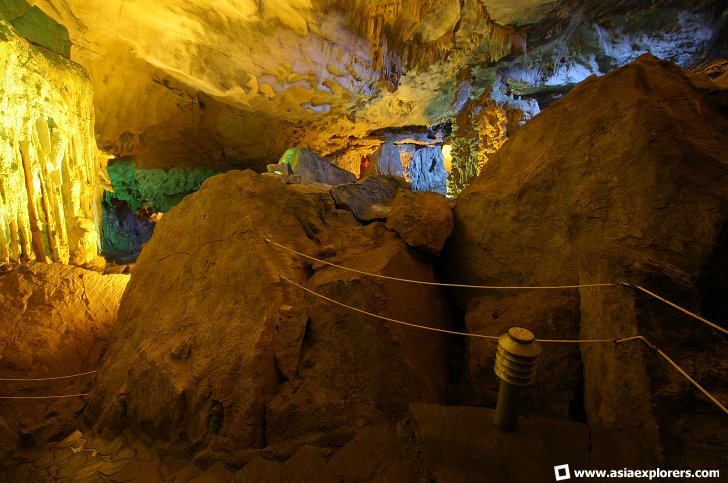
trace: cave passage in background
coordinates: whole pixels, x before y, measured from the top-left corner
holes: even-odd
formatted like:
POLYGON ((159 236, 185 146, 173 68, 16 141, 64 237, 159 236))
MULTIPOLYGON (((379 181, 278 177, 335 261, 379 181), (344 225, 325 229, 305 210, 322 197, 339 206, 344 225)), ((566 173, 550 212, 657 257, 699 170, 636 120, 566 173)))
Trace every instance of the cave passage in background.
POLYGON ((103 237, 104 241, 102 253, 107 259, 122 262, 129 262, 135 260, 143 244, 147 242, 151 236, 155 225, 162 215, 181 201, 184 197, 200 188, 204 180, 221 171, 205 168, 186 169, 178 167, 167 170, 138 168, 130 157, 109 161, 108 172, 112 191, 104 192, 102 200, 103 237))

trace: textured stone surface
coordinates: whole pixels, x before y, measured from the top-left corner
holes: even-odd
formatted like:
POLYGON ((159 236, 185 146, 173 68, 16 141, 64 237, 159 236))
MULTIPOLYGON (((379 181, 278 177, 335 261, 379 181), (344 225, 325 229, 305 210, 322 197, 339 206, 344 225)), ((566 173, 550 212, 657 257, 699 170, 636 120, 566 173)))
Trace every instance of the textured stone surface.
POLYGON ((317 481, 322 483, 388 481, 399 482, 436 481, 446 483, 505 481, 554 482, 554 465, 570 464, 571 469, 615 469, 615 460, 629 468, 647 468, 635 453, 637 445, 625 443, 613 432, 604 431, 594 434, 585 424, 546 418, 521 418, 518 431, 511 433, 501 432, 493 426, 493 409, 415 403, 410 405, 404 418, 395 424, 365 427, 344 439, 331 439, 321 445, 306 444, 298 448, 272 447, 262 450, 252 450, 238 456, 235 462, 198 465, 185 459, 166 457, 125 435, 108 442, 93 433, 74 433, 61 442, 38 450, 29 455, 35 461, 0 473, 7 481, 38 481, 96 481, 167 481, 216 483, 261 481, 276 483, 317 481))
MULTIPOLYGON (((107 347, 108 335, 114 323, 122 293, 129 279, 129 275, 105 275, 60 264, 37 264, 22 267, 0 276, 0 378, 39 378, 61 376, 96 370, 107 347)), ((80 398, 38 400, 3 400, 0 406, 0 426, 6 437, 0 438, 0 455, 17 448, 17 444, 26 447, 64 437, 79 424, 76 413, 84 407, 84 401, 80 398)), ((78 378, 53 381, 0 381, 0 396, 47 396, 87 392, 94 377, 93 374, 78 378)))
POLYGON ((409 405, 406 415, 394 425, 383 424, 362 428, 356 433, 294 448, 274 447, 241 453, 235 462, 198 465, 188 459, 167 457, 125 434, 109 442, 93 433, 75 432, 63 441, 32 452, 33 464, 24 464, 0 473, 8 481, 62 481, 102 481, 101 477, 119 481, 216 483, 262 481, 274 483, 317 481, 322 483, 386 481, 401 482, 432 481, 455 483, 482 481, 509 481, 550 482, 554 480, 553 466, 567 464, 573 469, 613 469, 615 461, 624 462, 631 468, 644 468, 646 464, 635 457, 636 445, 615 444, 614 433, 591 434, 586 424, 543 418, 521 418, 517 432, 505 433, 493 427, 493 409, 415 403, 409 405))
MULTIPOLYGON (((587 80, 521 128, 485 166, 479 178, 461 195, 455 208, 455 228, 443 251, 442 266, 452 281, 496 285, 554 285, 630 281, 644 285, 694 311, 714 305, 728 296, 710 269, 725 260, 725 236, 720 233, 728 218, 728 186, 725 176, 728 158, 721 141, 728 133, 723 92, 713 84, 688 75, 674 65, 646 56, 602 78, 587 80)), ((691 461, 690 466, 724 465, 725 444, 693 451, 689 446, 709 434, 712 441, 726 441, 721 426, 706 421, 723 416, 652 351, 633 343, 583 345, 580 349, 583 363, 585 415, 592 426, 619 428, 626 440, 645 441, 646 462, 691 461)), ((568 339, 579 333, 582 338, 610 339, 642 334, 674 357, 724 400, 724 391, 713 375, 724 365, 723 346, 707 326, 689 328, 676 311, 656 301, 637 296, 625 287, 600 287, 565 296, 550 291, 543 294, 475 298, 476 292, 459 292, 459 301, 467 304, 466 322, 477 331, 502 330, 501 322, 534 329, 537 337, 568 339)), ((533 388, 535 397, 554 396, 545 411, 566 410, 570 393, 578 400, 578 375, 573 373, 574 351, 546 345, 544 380, 533 388)), ((468 348, 470 377, 490 366, 493 348, 471 343, 468 348)))
POLYGON ((63 26, 59 24, 37 6, 32 6, 25 0, 5 0, 0 7, 0 15, 9 21, 20 35, 34 44, 39 45, 66 58, 70 58, 71 46, 68 30, 63 26))
POLYGON ((460 109, 458 72, 464 68, 472 73, 472 88, 466 96, 476 100, 488 89, 498 104, 521 108, 529 97, 548 102, 591 74, 604 74, 648 51, 688 66, 697 60, 706 65, 726 55, 721 45, 722 7, 719 0, 620 1, 470 0, 393 1, 329 0, 239 0, 226 2, 165 0, 112 0, 90 4, 85 0, 29 0, 69 30, 72 59, 90 70, 96 95, 97 141, 102 148, 117 156, 132 155, 147 167, 182 165, 248 166, 262 170, 290 146, 302 145, 324 155, 358 148, 371 131, 385 127, 430 126, 451 121, 460 109))
POLYGON ((372 157, 373 164, 370 170, 371 173, 379 175, 390 176, 397 176, 402 177, 404 173, 404 170, 399 147, 392 142, 386 142, 381 145, 379 149, 372 157))
POLYGON ((444 158, 441 145, 433 147, 422 147, 416 148, 407 168, 405 175, 411 185, 413 190, 418 191, 430 191, 446 195, 447 193, 447 185, 448 173, 444 164, 444 158))
POLYGON ((387 219, 386 226, 394 230, 411 246, 423 249, 433 254, 438 255, 452 231, 453 225, 453 217, 450 204, 446 198, 439 193, 429 192, 416 192, 400 189, 393 201, 391 211, 387 219))
POLYGON ((113 435, 124 429, 178 448, 227 453, 237 449, 258 448, 271 444, 302 444, 325 435, 347 435, 360 427, 400 417, 410 400, 438 401, 444 396, 446 367, 443 351, 444 337, 386 324, 311 297, 278 277, 282 275, 343 302, 378 313, 440 327, 448 326, 449 314, 436 289, 403 287, 328 267, 310 266, 305 260, 267 244, 264 238, 356 268, 397 276, 411 275, 421 279, 433 279, 428 262, 415 258, 401 239, 377 222, 362 228, 349 212, 337 209, 328 190, 315 186, 282 184, 277 178, 248 172, 233 171, 207 179, 200 190, 166 213, 139 258, 121 305, 119 320, 84 416, 102 432, 113 435))
POLYGON ((335 186, 330 192, 338 207, 351 211, 357 219, 363 221, 386 220, 392 208, 392 204, 400 188, 408 188, 408 184, 404 179, 390 176, 371 176, 354 184, 335 186))
MULTIPOLYGON (((724 467, 728 462, 728 428, 720 422, 727 417, 677 372, 655 351, 642 342, 634 341, 615 345, 585 345, 580 348, 585 372, 584 401, 590 422, 597 433, 603 428, 616 428, 623 436, 623 441, 642 441, 641 460, 654 462, 655 466, 668 464, 687 467, 724 467)), ((579 337, 587 339, 640 334, 678 363, 689 374, 720 401, 728 400, 724 376, 728 371, 728 349, 715 330, 634 289, 620 288, 605 290, 582 288, 580 292, 581 327, 579 337)), ((584 281, 595 281, 609 274, 645 287, 697 313, 701 297, 690 276, 675 266, 637 252, 616 247, 606 251, 602 256, 588 259, 581 270, 584 281)))
POLYGON ((12 26, 0 17, 0 197, 0 270, 21 260, 34 260, 81 264, 91 262, 97 256, 99 236, 97 232, 100 170, 94 138, 94 113, 91 83, 83 68, 52 52, 36 47, 20 37, 12 26))
MULTIPOLYGON (((466 312, 465 325, 468 332, 486 335, 501 335, 512 327, 527 327, 541 339, 577 339, 579 335, 579 295, 571 291, 531 291, 515 293, 504 292, 480 291, 469 301, 466 312)), ((524 415, 569 419, 584 421, 585 417, 582 400, 583 396, 580 386, 583 380, 581 360, 578 346, 570 344, 549 344, 542 347, 535 384, 524 392, 522 410, 524 415)), ((463 397, 470 405, 492 407, 496 404, 499 384, 498 379, 493 377, 497 342, 490 340, 470 340, 466 351, 464 382, 466 387, 463 397)))
POLYGON ((700 272, 717 240, 719 227, 725 220, 726 185, 722 175, 728 162, 721 140, 728 134, 728 122, 705 92, 696 88, 679 68, 648 56, 609 75, 586 82, 528 123, 487 164, 476 182, 460 196, 454 212, 456 225, 445 255, 449 272, 458 274, 462 281, 507 284, 577 283, 581 257, 614 243, 656 258, 695 274, 700 272), (611 99, 610 109, 601 109, 605 99, 611 99))
MULTIPOLYGON (((295 148, 291 161, 286 160, 290 167, 293 174, 298 176, 301 183, 309 184, 312 183, 321 183, 333 185, 342 184, 356 181, 356 176, 351 172, 338 167, 310 150, 303 148, 295 148)), ((284 157, 287 158, 288 151, 284 157)))

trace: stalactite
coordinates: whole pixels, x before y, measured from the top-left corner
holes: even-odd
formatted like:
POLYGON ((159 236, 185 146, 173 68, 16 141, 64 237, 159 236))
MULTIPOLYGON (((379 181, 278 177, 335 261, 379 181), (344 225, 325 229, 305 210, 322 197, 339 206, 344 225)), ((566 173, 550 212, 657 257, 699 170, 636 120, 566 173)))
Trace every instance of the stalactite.
POLYGON ((84 264, 93 260, 98 254, 98 236, 94 222, 98 208, 99 165, 93 131, 94 117, 91 85, 86 73, 81 67, 54 53, 30 44, 15 33, 10 25, 0 19, 0 164, 0 270, 23 260, 84 264))
POLYGON ((397 0, 331 0, 328 6, 336 6, 346 12, 351 12, 350 19, 352 29, 368 37, 373 55, 374 69, 380 71, 382 79, 388 81, 396 88, 402 75, 411 70, 423 70, 441 62, 451 55, 455 44, 469 44, 489 53, 489 61, 496 61, 515 51, 523 51, 525 47, 524 34, 516 28, 497 24, 491 20, 485 7, 479 0, 465 0, 458 3, 453 0, 431 0, 419 1, 397 0), (449 8, 460 12, 442 31, 437 30, 445 20, 441 14, 449 8), (430 33, 437 29, 436 36, 430 33), (456 26, 468 24, 466 28, 456 26))

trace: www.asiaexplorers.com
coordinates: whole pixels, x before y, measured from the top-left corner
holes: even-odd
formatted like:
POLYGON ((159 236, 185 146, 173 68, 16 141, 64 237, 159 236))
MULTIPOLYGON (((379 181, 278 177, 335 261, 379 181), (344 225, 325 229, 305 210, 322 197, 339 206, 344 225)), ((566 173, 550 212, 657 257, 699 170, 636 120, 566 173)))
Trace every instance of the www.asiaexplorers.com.
POLYGON ((621 469, 605 470, 571 470, 568 464, 554 466, 555 481, 561 481, 568 480, 572 478, 643 478, 650 480, 669 478, 720 478, 720 470, 678 470, 662 469, 658 468, 646 470, 621 469))

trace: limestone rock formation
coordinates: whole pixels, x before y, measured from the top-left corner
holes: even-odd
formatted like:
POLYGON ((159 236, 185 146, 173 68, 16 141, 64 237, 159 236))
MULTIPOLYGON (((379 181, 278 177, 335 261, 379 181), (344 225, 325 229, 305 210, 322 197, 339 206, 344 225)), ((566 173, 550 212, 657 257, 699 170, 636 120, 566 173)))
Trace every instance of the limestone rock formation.
POLYGON ((94 480, 99 475, 117 481, 140 481, 239 482, 262 481, 274 483, 297 481, 303 482, 336 483, 343 481, 379 481, 410 482, 421 481, 424 474, 430 481, 454 482, 510 481, 517 477, 532 483, 552 483, 554 479, 554 462, 570 465, 572 469, 611 468, 616 460, 630 468, 643 468, 646 462, 634 453, 635 448, 606 439, 596 440, 586 424, 570 421, 540 418, 526 418, 515 433, 503 433, 492 424, 494 410, 488 408, 447 406, 412 402, 396 429, 383 424, 361 428, 351 440, 331 439, 326 447, 304 445, 296 449, 281 447, 242 452, 232 464, 198 458, 195 462, 164 459, 151 447, 139 440, 130 442, 123 435, 109 441, 92 432, 74 432, 62 441, 36 451, 39 456, 33 463, 0 470, 2 481, 36 481, 40 479, 94 480))
MULTIPOLYGON (((488 89, 497 103, 521 109, 531 101, 548 103, 591 74, 604 74, 648 51, 687 67, 697 60, 708 64, 725 56, 724 50, 712 48, 721 37, 723 7, 719 0, 609 1, 584 3, 578 0, 434 0, 430 1, 294 0, 242 0, 219 2, 208 0, 111 0, 89 4, 88 0, 12 0, 11 20, 23 17, 30 4, 63 26, 52 43, 70 50, 71 59, 90 70, 96 98, 97 140, 100 147, 117 157, 133 155, 142 167, 243 166, 262 170, 289 146, 302 145, 324 155, 358 147, 371 131, 385 127, 428 126, 451 121, 459 112, 460 95, 476 100, 488 89), (471 86, 465 94, 456 78, 461 69, 471 70, 471 86)), ((49 37, 50 25, 27 23, 25 34, 35 42, 49 37)))
POLYGON ((119 319, 85 414, 87 420, 109 436, 126 429, 173 448, 201 451, 231 457, 232 451, 276 445, 294 451, 304 443, 328 446, 332 440, 347 442, 360 426, 392 423, 402 416, 409 401, 440 401, 444 396, 446 369, 442 335, 388 324, 313 297, 281 277, 345 303, 376 313, 436 327, 447 327, 450 315, 435 287, 408 287, 311 262, 266 242, 266 239, 333 262, 376 273, 433 280, 430 264, 409 251, 405 242, 379 222, 361 226, 348 211, 337 209, 328 189, 314 185, 286 185, 276 178, 247 171, 233 171, 207 179, 200 190, 184 199, 161 219, 153 236, 142 251, 121 304, 119 319))
POLYGON ((99 238, 96 228, 99 224, 100 168, 94 138, 94 109, 91 83, 84 69, 53 52, 37 47, 19 36, 14 27, 0 18, 0 99, 2 103, 0 123, 0 269, 23 260, 85 264, 97 257, 99 238))
MULTIPOLYGON (((711 268, 725 260, 725 225, 728 221, 728 186, 725 176, 728 159, 722 140, 728 135, 724 92, 716 85, 686 73, 674 65, 645 54, 636 61, 601 78, 587 80, 521 128, 485 166, 477 181, 462 193, 455 208, 455 228, 442 254, 442 268, 454 282, 494 285, 554 285, 629 281, 652 288, 696 311, 703 307, 707 316, 728 295, 711 268)), ((660 302, 640 297, 625 287, 585 288, 567 297, 557 294, 509 296, 505 291, 501 302, 461 291, 459 301, 467 305, 469 326, 480 332, 498 331, 502 320, 532 328, 538 337, 568 339, 579 333, 581 338, 617 338, 641 334, 682 360, 720 396, 726 392, 713 382, 714 365, 705 360, 705 353, 721 353, 714 360, 725 361, 724 350, 709 327, 686 321, 670 307, 655 308, 660 302), (703 348, 699 352, 691 349, 693 343, 703 348)), ((698 432, 680 430, 661 409, 680 397, 685 405, 704 405, 711 414, 716 411, 658 356, 645 347, 598 345, 581 347, 584 374, 586 413, 592 426, 620 427, 627 438, 648 441, 647 448, 662 448, 669 461, 690 461, 687 440, 696 440, 698 432)), ((470 372, 491 364, 492 348, 469 345, 470 372)), ((543 376, 562 378, 573 365, 574 352, 567 352, 543 376)), ((724 461, 725 445, 710 450, 703 448, 706 461, 724 461)), ((683 414, 683 425, 702 427, 701 416, 687 410, 683 414)), ((725 441, 724 431, 715 436, 725 441)))
MULTIPOLYGON (((465 325, 467 332, 494 335, 502 334, 512 327, 528 327, 544 339, 579 339, 579 296, 573 291, 530 291, 517 293, 497 291, 480 291, 467 304, 465 325)), ((586 418, 583 402, 583 369, 578 346, 571 344, 558 344, 544 347, 539 359, 539 365, 535 384, 524 392, 521 408, 522 414, 582 421, 586 418)), ((496 407, 499 381, 491 377, 495 363, 495 342, 487 340, 470 340, 466 351, 463 377, 466 390, 463 397, 470 405, 496 407)))
POLYGON ((394 230, 411 246, 423 249, 433 254, 438 255, 452 231, 453 225, 453 217, 449 202, 442 194, 431 192, 416 192, 400 189, 393 201, 391 211, 387 219, 386 226, 394 230))
POLYGON ((369 169, 372 174, 399 177, 403 177, 404 173, 404 167, 401 158, 400 149, 391 140, 382 144, 377 152, 373 155, 373 166, 369 169))
POLYGON ((356 183, 336 186, 330 191, 338 207, 351 211, 357 219, 363 221, 386 220, 391 210, 391 206, 397 194, 399 189, 410 187, 404 179, 391 176, 370 176, 356 183))
POLYGON ((287 150, 281 158, 280 163, 287 165, 288 174, 294 175, 298 181, 305 184, 318 183, 333 185, 348 183, 356 181, 356 176, 351 172, 341 168, 335 165, 313 152, 307 149, 298 147, 287 150))
MULTIPOLYGON (((109 333, 115 321, 122 293, 129 279, 129 275, 106 275, 65 265, 38 263, 24 266, 0 276, 0 378, 40 378, 62 376, 96 370, 106 349, 109 333)), ((64 437, 79 425, 76 413, 84 407, 84 401, 80 398, 39 400, 4 400, 0 408, 0 453, 5 461, 11 452, 21 446, 29 447, 64 437)), ((45 396, 86 392, 94 378, 93 374, 78 378, 53 381, 0 381, 0 396, 45 396)))
POLYGON ((668 262, 690 273, 699 273, 718 237, 718 230, 725 217, 721 203, 727 194, 720 175, 727 161, 721 142, 728 130, 724 116, 678 67, 645 55, 636 62, 602 78, 588 81, 522 128, 527 131, 506 144, 487 165, 477 181, 460 196, 455 210, 456 226, 447 253, 453 272, 468 281, 545 284, 578 282, 580 257, 613 243, 668 262), (609 110, 599 109, 604 98, 616 102, 609 110), (457 249, 468 245, 468 261, 457 249), (689 206, 689 214, 680 208, 689 206))
POLYGON ((446 195, 447 193, 447 185, 448 173, 444 164, 444 158, 441 146, 433 147, 420 147, 414 150, 414 153, 408 165, 405 176, 409 181, 414 191, 430 191, 446 195))

